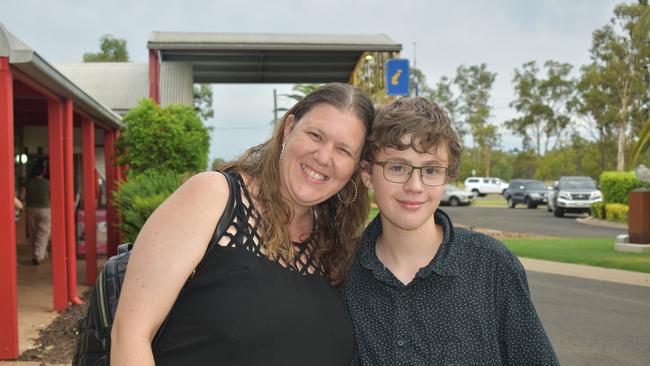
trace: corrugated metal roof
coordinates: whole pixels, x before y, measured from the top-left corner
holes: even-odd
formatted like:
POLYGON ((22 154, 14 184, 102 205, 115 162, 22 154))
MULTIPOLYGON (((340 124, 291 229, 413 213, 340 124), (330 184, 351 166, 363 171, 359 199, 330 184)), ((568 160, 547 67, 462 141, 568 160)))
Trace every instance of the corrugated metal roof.
POLYGON ((193 105, 193 73, 191 63, 166 62, 161 64, 161 76, 160 74, 161 90, 160 101, 162 106, 166 106, 172 104, 178 104, 193 105))
MULTIPOLYGON (((59 64, 55 67, 98 100, 122 116, 138 105, 141 100, 149 97, 148 63, 110 62, 99 62, 97 63, 59 64)), ((181 104, 192 105, 192 65, 187 63, 163 63, 161 69, 161 105, 166 106, 170 104, 181 104)))
POLYGON ((103 104, 122 115, 136 106, 140 100, 149 97, 148 72, 148 64, 142 63, 100 62, 102 63, 57 64, 56 68, 103 104))
POLYGON ((99 102, 70 80, 56 69, 30 47, 8 31, 4 25, 0 22, 0 57, 9 57, 9 61, 12 67, 17 69, 31 78, 47 89, 58 95, 71 99, 76 108, 94 119, 97 124, 110 128, 122 127, 123 123, 120 117, 110 109, 99 102))
POLYGON ((152 32, 149 37, 148 48, 161 50, 176 49, 206 49, 210 50, 219 49, 262 50, 320 50, 373 51, 400 52, 402 47, 383 34, 297 34, 275 33, 212 33, 190 32, 152 32))
POLYGON ((148 48, 158 50, 162 64, 166 62, 187 62, 193 64, 193 75, 195 83, 294 83, 348 81, 357 63, 364 52, 399 52, 402 47, 383 34, 284 34, 262 33, 199 33, 177 32, 152 32, 149 38, 148 48))

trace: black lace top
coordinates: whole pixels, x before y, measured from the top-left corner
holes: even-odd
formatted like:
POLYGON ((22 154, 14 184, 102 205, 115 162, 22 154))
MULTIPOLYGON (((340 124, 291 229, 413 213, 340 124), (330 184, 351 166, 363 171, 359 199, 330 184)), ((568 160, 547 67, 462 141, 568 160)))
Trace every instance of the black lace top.
POLYGON ((314 243, 312 237, 305 242, 296 244, 296 255, 290 263, 269 260, 260 244, 259 226, 260 214, 255 208, 241 176, 235 175, 239 188, 235 195, 235 215, 227 231, 207 254, 202 265, 185 287, 173 307, 153 351, 156 365, 349 365, 353 349, 353 335, 351 322, 337 290, 328 283, 311 255, 314 243))

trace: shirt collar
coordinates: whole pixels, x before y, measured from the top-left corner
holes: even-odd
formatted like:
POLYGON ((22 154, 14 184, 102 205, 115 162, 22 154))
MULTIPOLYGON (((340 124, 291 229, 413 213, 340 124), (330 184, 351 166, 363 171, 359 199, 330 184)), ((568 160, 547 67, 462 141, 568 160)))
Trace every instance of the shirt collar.
MULTIPOLYGON (((443 210, 437 209, 434 214, 434 221, 443 227, 443 240, 438 251, 432 261, 426 266, 420 269, 414 278, 424 278, 429 276, 433 272, 441 276, 452 277, 458 274, 456 262, 456 257, 455 232, 450 218, 443 210)), ((359 252, 359 261, 362 267, 373 272, 374 276, 380 280, 387 281, 388 277, 393 277, 389 271, 377 257, 375 248, 378 237, 382 234, 383 230, 381 220, 381 215, 377 215, 364 231, 361 241, 359 252)))

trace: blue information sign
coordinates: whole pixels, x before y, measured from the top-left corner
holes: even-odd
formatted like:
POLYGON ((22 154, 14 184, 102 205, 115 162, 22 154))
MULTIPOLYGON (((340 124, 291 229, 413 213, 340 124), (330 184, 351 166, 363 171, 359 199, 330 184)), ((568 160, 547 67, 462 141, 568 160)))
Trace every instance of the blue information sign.
POLYGON ((409 59, 389 59, 386 64, 386 75, 387 95, 409 95, 409 59))

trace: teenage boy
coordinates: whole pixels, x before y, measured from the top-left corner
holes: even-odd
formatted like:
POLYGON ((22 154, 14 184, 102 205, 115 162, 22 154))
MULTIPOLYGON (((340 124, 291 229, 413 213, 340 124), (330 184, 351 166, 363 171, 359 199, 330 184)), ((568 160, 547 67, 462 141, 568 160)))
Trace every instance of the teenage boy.
POLYGON ((374 192, 380 213, 365 230, 357 258, 349 272, 343 291, 353 322, 356 335, 356 351, 352 365, 559 365, 558 361, 531 301, 524 269, 518 260, 501 242, 488 236, 462 229, 455 229, 449 217, 438 208, 447 180, 457 175, 462 149, 459 139, 444 111, 423 97, 398 99, 378 112, 364 150, 362 166, 362 177, 365 185, 374 192))

